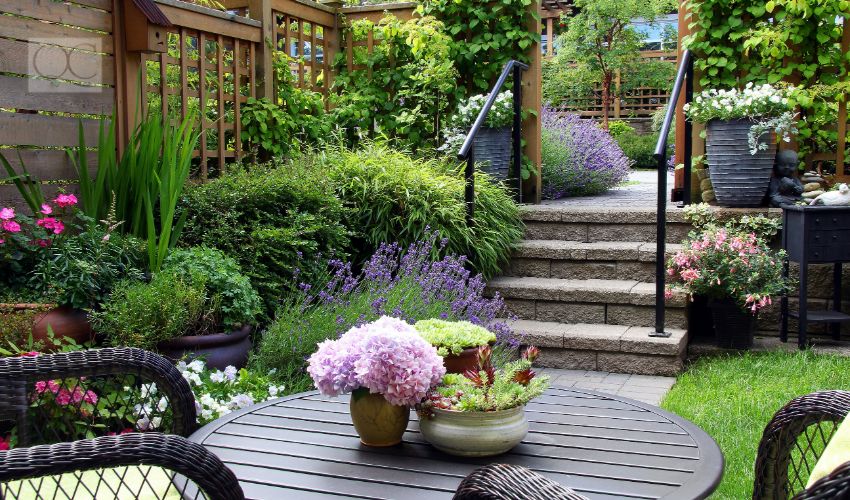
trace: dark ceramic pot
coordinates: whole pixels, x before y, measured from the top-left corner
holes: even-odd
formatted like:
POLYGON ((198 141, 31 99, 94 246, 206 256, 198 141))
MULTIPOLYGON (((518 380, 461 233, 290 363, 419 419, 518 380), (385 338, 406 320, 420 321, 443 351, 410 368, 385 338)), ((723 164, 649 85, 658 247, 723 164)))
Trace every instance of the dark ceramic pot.
POLYGON ((772 176, 774 160, 776 152, 775 132, 765 133, 759 138, 759 142, 767 144, 767 149, 751 154, 748 143, 749 131, 754 122, 743 120, 712 120, 707 123, 706 156, 712 184, 718 205, 730 207, 757 207, 762 205, 772 176))
POLYGON ((205 360, 208 367, 222 370, 231 365, 239 369, 246 365, 252 345, 250 335, 252 326, 246 326, 239 330, 228 333, 219 333, 207 335, 191 336, 185 336, 158 343, 157 348, 158 352, 175 362, 185 357, 189 360, 200 358, 205 360))
POLYGON ((474 162, 481 164, 481 169, 497 180, 504 180, 508 178, 512 154, 512 146, 511 127, 502 127, 496 128, 482 127, 474 139, 474 162))
POLYGON ((716 346, 723 348, 743 350, 750 349, 753 343, 753 338, 756 325, 757 316, 743 309, 732 299, 727 298, 723 299, 710 299, 709 304, 714 324, 716 346))
POLYGON ((80 344, 91 341, 93 337, 93 331, 86 312, 69 306, 58 306, 36 317, 32 328, 33 340, 43 342, 46 347, 50 347, 48 332, 48 326, 52 329, 54 338, 69 338, 80 344))

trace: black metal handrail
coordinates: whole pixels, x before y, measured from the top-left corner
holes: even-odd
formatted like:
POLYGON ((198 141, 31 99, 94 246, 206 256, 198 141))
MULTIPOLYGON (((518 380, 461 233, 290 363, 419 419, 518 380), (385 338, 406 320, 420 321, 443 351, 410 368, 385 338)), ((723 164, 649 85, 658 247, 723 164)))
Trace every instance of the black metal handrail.
MULTIPOLYGON (((655 329, 651 336, 667 337, 671 335, 665 332, 665 295, 666 275, 665 271, 666 243, 667 172, 667 140, 676 112, 676 105, 684 85, 686 103, 691 102, 693 94, 693 64, 692 55, 689 50, 684 50, 679 61, 679 66, 656 147, 654 152, 654 156, 658 162, 658 184, 656 248, 656 278, 655 329)), ((684 172, 683 204, 691 204, 692 132, 692 123, 686 119, 685 124, 683 149, 684 172)))
POLYGON ((515 60, 510 60, 506 64, 498 79, 492 88, 485 103, 472 126, 458 154, 458 160, 466 160, 465 177, 465 199, 467 211, 467 223, 471 224, 474 216, 474 178, 475 150, 474 140, 483 125, 490 110, 509 75, 513 74, 513 123, 512 127, 513 157, 513 168, 517 183, 516 192, 517 201, 521 203, 522 189, 521 167, 522 161, 521 138, 521 72, 529 69, 528 65, 515 60))

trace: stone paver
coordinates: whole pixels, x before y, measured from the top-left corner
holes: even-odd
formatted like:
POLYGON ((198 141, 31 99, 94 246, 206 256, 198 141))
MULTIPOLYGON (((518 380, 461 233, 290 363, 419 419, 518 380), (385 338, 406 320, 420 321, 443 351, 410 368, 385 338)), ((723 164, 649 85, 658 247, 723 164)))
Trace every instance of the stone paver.
MULTIPOLYGON (((651 208, 657 206, 658 183, 657 178, 658 174, 656 171, 637 170, 630 172, 628 185, 610 190, 600 195, 589 197, 575 197, 558 200, 544 201, 543 203, 549 205, 584 207, 632 207, 651 208)), ((674 182, 673 172, 668 172, 667 181, 668 191, 672 189, 674 182)), ((667 200, 671 199, 668 193, 667 200)), ((668 206, 672 204, 668 200, 668 206)))
POLYGON ((621 374, 597 371, 569 370, 545 368, 539 368, 538 372, 551 376, 551 384, 566 387, 572 387, 591 390, 629 398, 653 405, 658 405, 676 381, 674 377, 621 374))

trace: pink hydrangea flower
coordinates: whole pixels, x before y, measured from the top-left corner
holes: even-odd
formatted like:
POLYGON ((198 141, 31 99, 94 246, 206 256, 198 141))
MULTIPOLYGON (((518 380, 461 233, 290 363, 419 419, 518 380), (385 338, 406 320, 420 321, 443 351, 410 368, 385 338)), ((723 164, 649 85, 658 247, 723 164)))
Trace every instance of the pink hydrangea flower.
POLYGON ((12 220, 4 220, 2 223, 2 229, 8 232, 13 233, 17 233, 21 231, 21 226, 16 221, 12 220))
POLYGON ((48 204, 42 204, 41 207, 41 213, 45 215, 51 215, 53 211, 52 207, 48 204))
POLYGON ((13 208, 3 207, 4 208, 0 208, 0 220, 10 220, 14 218, 15 216, 15 212, 13 208))
POLYGON ((54 201, 59 207, 64 208, 76 205, 78 201, 74 194, 60 194, 54 201))
POLYGON ((421 401, 432 387, 439 383, 445 373, 442 359, 434 347, 417 334, 413 326, 399 319, 384 316, 374 322, 350 329, 337 340, 328 340, 319 345, 319 349, 310 357, 308 371, 321 394, 334 396, 360 388, 368 388, 371 393, 382 394, 390 404, 411 406, 421 401))

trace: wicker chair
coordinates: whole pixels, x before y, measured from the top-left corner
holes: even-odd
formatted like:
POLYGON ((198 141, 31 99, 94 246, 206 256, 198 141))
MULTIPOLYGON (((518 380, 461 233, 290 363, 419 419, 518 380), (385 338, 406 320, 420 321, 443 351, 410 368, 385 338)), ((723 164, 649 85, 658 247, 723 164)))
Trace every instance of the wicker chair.
POLYGON ((812 471, 826 444, 850 410, 850 391, 824 391, 797 397, 776 413, 764 431, 759 447, 755 467, 754 500, 769 500, 793 498, 798 499, 831 499, 850 498, 850 463, 846 463, 807 489, 805 487, 812 471))
POLYGON ((134 348, 111 348, 26 357, 0 359, 0 437, 10 435, 16 438, 15 449, 0 452, 0 498, 89 498, 130 497, 163 498, 177 494, 183 498, 203 498, 226 500, 245 498, 233 473, 215 456, 199 445, 185 439, 196 427, 196 409, 194 397, 189 385, 172 363, 157 354, 134 348))
POLYGON ((506 464, 491 464, 477 469, 468 475, 458 487, 454 496, 454 500, 587 500, 585 497, 524 467, 506 464))

